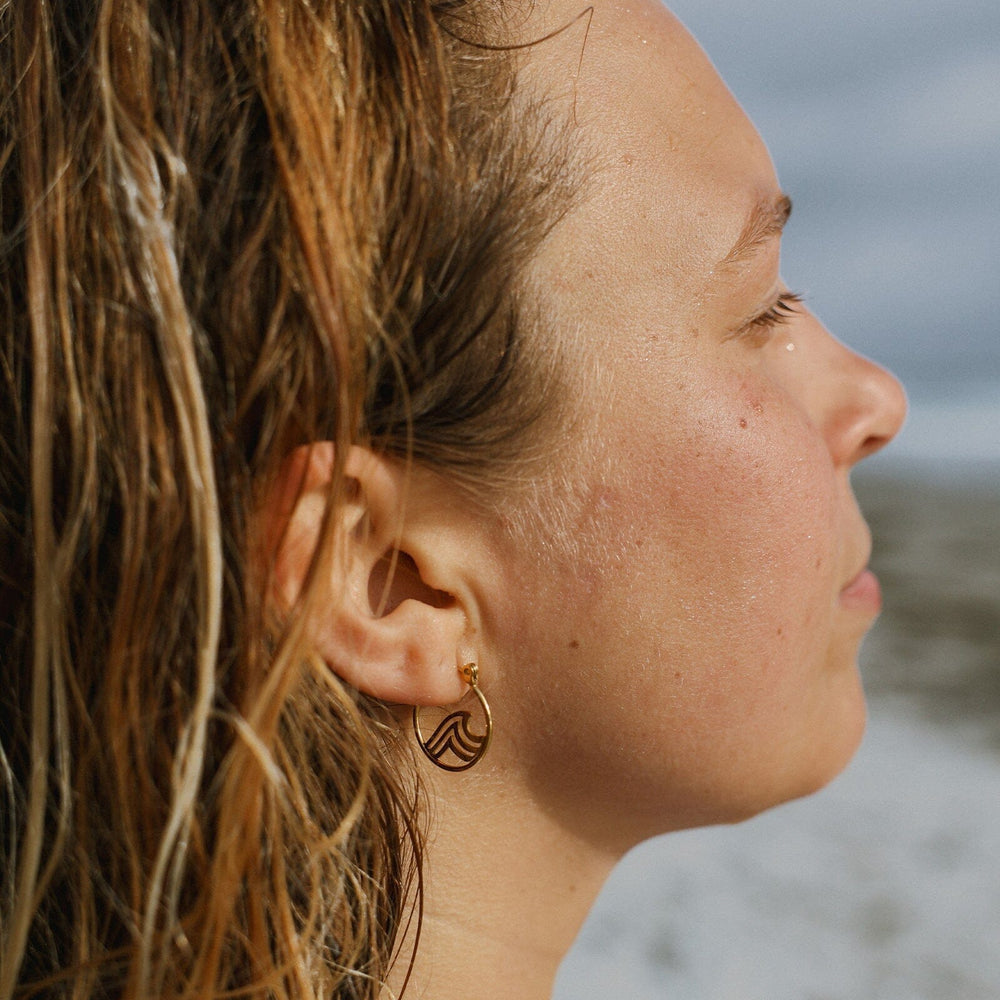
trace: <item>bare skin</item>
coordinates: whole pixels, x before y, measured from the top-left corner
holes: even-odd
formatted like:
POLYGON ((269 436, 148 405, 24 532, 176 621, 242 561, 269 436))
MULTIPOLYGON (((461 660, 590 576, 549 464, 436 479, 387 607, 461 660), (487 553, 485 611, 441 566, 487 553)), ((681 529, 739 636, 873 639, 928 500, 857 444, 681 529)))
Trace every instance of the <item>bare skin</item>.
MULTIPOLYGON (((493 747, 473 770, 451 775, 422 760, 429 805, 423 931, 407 995, 430 1000, 534 1000, 549 996, 557 968, 611 868, 626 850, 647 837, 680 828, 739 820, 823 786, 850 760, 864 729, 864 702, 856 666, 858 644, 879 610, 878 584, 866 569, 871 540, 848 483, 851 467, 894 437, 906 411, 902 391, 893 377, 840 344, 785 288, 779 276, 779 241, 789 209, 762 142, 693 39, 656 0, 598 3, 584 26, 577 0, 538 3, 526 30, 536 38, 573 21, 577 26, 526 54, 525 86, 573 120, 578 140, 596 156, 584 193, 532 263, 531 279, 565 342, 580 412, 552 457, 553 482, 566 491, 565 522, 526 541, 475 509, 439 477, 352 448, 346 464, 358 498, 337 514, 345 547, 309 624, 317 652, 350 683, 386 701, 407 705, 450 705, 467 691, 457 667, 474 660, 496 721, 493 747), (393 546, 407 556, 386 610, 370 606, 371 580, 393 546)), ((289 457, 287 482, 303 490, 281 539, 275 574, 278 603, 293 604, 320 534, 333 445, 318 443, 289 457)), ((392 987, 398 992, 413 942, 412 927, 392 987)), ((290 514, 279 488, 273 507, 278 525, 290 514)))
MULTIPOLYGON (((512 552, 480 526, 468 525, 470 605, 476 607, 470 652, 483 663, 483 686, 493 702, 498 734, 488 761, 461 776, 426 771, 435 807, 427 870, 427 914, 413 979, 414 997, 540 998, 550 995, 555 972, 611 867, 624 851, 649 835, 687 826, 734 821, 823 786, 851 757, 864 727, 864 704, 856 669, 857 645, 879 609, 877 587, 865 573, 870 538, 847 483, 850 467, 894 436, 903 418, 905 402, 896 380, 840 344, 800 305, 779 306, 778 250, 783 196, 761 140, 690 36, 655 0, 627 4, 597 3, 577 78, 580 39, 537 47, 527 72, 535 87, 572 105, 581 138, 603 154, 585 198, 545 246, 533 272, 560 322, 575 330, 590 398, 601 400, 593 424, 561 453, 581 496, 578 523, 560 571, 537 581, 535 552, 512 552), (786 324, 771 329, 753 321, 769 309, 790 312, 786 324)), ((579 4, 557 0, 538 9, 539 33, 573 20, 579 4)))

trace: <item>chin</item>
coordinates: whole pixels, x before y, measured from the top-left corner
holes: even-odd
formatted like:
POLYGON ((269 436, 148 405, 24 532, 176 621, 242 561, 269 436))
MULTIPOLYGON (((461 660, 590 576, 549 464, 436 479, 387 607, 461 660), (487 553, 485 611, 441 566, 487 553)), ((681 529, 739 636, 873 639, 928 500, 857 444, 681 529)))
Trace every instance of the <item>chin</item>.
POLYGON ((814 742, 813 752, 808 755, 803 754, 789 762, 788 779, 785 792, 766 808, 809 796, 820 791, 843 772, 854 757, 861 744, 865 732, 867 720, 867 710, 860 679, 855 669, 854 675, 857 679, 855 690, 836 717, 826 720, 826 725, 817 731, 828 733, 827 739, 814 742))
POLYGON ((847 711, 838 714, 836 724, 831 726, 832 719, 820 730, 829 734, 825 740, 812 742, 808 753, 801 750, 787 754, 783 764, 774 765, 768 776, 753 787, 747 782, 747 795, 735 798, 727 815, 716 822, 724 824, 741 823, 777 806, 818 793, 844 771, 855 755, 862 741, 866 725, 867 713, 859 682, 858 695, 847 711))

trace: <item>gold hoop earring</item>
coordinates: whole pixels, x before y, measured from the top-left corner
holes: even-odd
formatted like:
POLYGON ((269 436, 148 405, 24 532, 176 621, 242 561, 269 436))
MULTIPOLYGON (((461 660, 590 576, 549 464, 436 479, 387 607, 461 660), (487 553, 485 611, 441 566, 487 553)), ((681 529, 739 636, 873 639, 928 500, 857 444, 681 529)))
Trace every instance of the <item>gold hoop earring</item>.
POLYGON ((478 669, 476 663, 468 663, 460 668, 460 672, 481 706, 485 719, 485 732, 481 735, 472 731, 469 724, 471 717, 470 711, 459 709, 448 714, 438 723, 430 737, 425 741, 422 735, 419 720, 419 707, 413 706, 412 723, 417 742, 426 757, 438 767, 448 771, 457 772, 467 770, 479 762, 485 754, 491 743, 493 730, 491 711, 485 697, 478 686, 478 669))

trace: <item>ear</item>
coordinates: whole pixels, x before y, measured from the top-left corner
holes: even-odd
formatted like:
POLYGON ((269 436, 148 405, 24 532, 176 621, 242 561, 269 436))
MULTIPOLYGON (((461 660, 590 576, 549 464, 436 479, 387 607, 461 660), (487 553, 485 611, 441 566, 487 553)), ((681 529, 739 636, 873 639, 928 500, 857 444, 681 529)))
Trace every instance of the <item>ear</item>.
POLYGON ((476 657, 468 644, 469 612, 449 585, 458 568, 448 563, 433 547, 434 525, 407 522, 407 471, 403 464, 359 447, 349 448, 343 463, 344 490, 334 490, 334 479, 339 475, 333 443, 319 442, 299 447, 288 456, 265 501, 263 539, 272 571, 269 595, 280 615, 301 611, 308 642, 336 674, 359 690, 389 702, 418 705, 452 704, 468 691, 458 666, 476 657))

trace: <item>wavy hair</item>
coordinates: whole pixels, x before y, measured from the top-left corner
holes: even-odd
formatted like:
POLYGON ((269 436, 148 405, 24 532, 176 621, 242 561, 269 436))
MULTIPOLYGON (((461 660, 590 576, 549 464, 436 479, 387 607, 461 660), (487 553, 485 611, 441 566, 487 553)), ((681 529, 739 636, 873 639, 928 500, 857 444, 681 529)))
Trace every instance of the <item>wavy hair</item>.
MULTIPOLYGON (((0 998, 377 998, 419 889, 420 817, 413 766, 388 709, 348 688, 311 656, 292 620, 277 629, 267 610, 267 574, 252 567, 254 508, 290 448, 313 439, 364 445, 435 467, 485 503, 522 474, 542 417, 554 411, 522 268, 568 199, 568 161, 543 113, 514 100, 515 54, 490 42, 508 27, 500 0, 0 0, 0 998)), ((332 486, 331 504, 347 495, 342 474, 332 486)))

